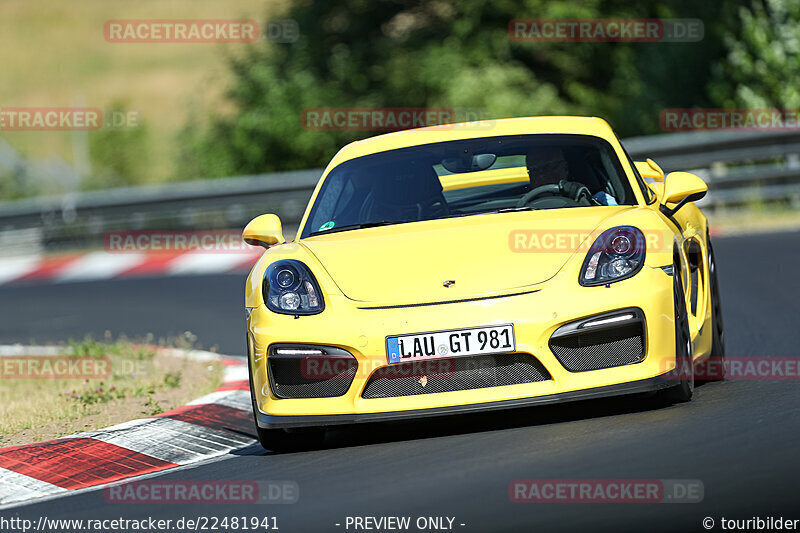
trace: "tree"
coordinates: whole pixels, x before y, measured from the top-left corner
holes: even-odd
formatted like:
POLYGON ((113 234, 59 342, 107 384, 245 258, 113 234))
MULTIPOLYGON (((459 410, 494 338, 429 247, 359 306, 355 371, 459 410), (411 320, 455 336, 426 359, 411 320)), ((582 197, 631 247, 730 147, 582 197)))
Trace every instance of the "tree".
POLYGON ((800 108, 800 12, 800 4, 794 0, 752 0, 749 4, 739 7, 736 18, 729 26, 724 38, 727 53, 726 60, 717 65, 711 91, 714 100, 720 105, 727 107, 766 108, 800 108))
POLYGON ((236 112, 211 118, 207 125, 193 119, 183 133, 182 177, 214 177, 323 166, 339 147, 351 141, 375 134, 371 132, 310 131, 300 121, 303 109, 323 107, 439 107, 481 110, 492 118, 552 114, 585 114, 607 117, 622 135, 657 133, 659 113, 663 108, 710 104, 707 92, 711 63, 724 55, 715 21, 720 11, 734 9, 738 5, 676 0, 637 4, 615 0, 527 0, 522 3, 509 0, 432 0, 420 2, 397 0, 345 0, 336 3, 295 0, 286 16, 297 21, 301 32, 297 42, 281 45, 257 45, 230 61, 234 82, 227 95, 236 112), (509 38, 508 24, 514 18, 648 18, 677 16, 701 18, 706 21, 706 38, 700 43, 520 43, 509 38))

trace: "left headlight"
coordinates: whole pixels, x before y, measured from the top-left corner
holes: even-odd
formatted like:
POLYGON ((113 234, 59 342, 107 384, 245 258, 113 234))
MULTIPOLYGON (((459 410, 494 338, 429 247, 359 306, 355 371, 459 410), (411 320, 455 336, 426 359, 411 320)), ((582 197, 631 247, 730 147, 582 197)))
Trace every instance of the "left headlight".
POLYGON ((271 311, 282 314, 299 315, 310 315, 319 313, 324 310, 324 301, 318 284, 312 273, 304 263, 296 260, 279 260, 272 264, 266 269, 262 286, 262 291, 265 303, 271 311))
POLYGON ((579 281, 582 286, 591 286, 607 284, 629 278, 636 274, 642 268, 645 258, 646 244, 644 234, 637 228, 630 226, 619 226, 605 231, 597 238, 591 247, 583 263, 581 270, 579 281))

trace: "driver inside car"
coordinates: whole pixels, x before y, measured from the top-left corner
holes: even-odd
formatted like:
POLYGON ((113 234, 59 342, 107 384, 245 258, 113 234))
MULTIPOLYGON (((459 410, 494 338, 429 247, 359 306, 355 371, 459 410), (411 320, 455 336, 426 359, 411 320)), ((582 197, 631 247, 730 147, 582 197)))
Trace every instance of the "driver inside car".
POLYGON ((569 180, 569 167, 561 149, 554 147, 537 147, 528 152, 526 156, 526 165, 532 190, 544 185, 558 185, 558 194, 575 200, 579 205, 590 206, 591 194, 584 184, 569 180))

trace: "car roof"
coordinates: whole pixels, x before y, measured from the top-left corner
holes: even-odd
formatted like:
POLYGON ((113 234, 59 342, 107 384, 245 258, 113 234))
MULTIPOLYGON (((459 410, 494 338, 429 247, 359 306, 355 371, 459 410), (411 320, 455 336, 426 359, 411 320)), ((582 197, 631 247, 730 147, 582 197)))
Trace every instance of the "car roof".
POLYGON ((597 136, 612 142, 617 138, 607 121, 597 117, 559 116, 542 116, 538 117, 514 118, 479 121, 427 127, 406 130, 380 135, 351 143, 342 148, 333 158, 327 168, 325 174, 331 169, 345 161, 359 157, 389 150, 432 143, 474 138, 514 135, 535 134, 572 134, 597 136))

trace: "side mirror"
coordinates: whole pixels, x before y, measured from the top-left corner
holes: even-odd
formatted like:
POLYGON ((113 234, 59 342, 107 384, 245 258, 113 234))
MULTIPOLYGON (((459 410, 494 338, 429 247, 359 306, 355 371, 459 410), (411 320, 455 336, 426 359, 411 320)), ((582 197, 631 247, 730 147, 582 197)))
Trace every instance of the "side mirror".
POLYGON ((682 207, 687 203, 699 200, 705 196, 708 190, 707 184, 697 175, 687 172, 672 172, 666 176, 662 193, 660 199, 660 210, 668 216, 672 216, 682 207), (667 208, 666 203, 678 203, 672 208, 667 208))
POLYGON ((282 225, 279 217, 273 214, 265 214, 257 217, 248 223, 242 232, 243 240, 248 244, 268 248, 273 245, 279 244, 283 244, 285 240, 282 233, 282 225))
POLYGON ((640 175, 645 178, 650 178, 657 182, 662 182, 664 179, 664 172, 658 164, 649 157, 645 162, 637 161, 634 163, 640 175))

